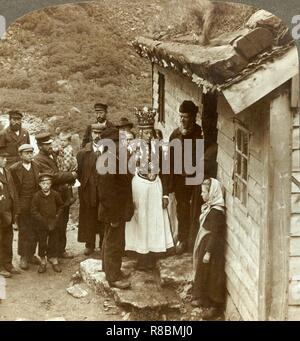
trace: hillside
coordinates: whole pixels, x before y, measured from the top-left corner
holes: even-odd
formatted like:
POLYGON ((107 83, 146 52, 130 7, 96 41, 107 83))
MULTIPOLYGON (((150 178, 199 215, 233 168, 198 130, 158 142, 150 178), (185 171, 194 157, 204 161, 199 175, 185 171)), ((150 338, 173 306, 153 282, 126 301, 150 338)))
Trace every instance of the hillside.
MULTIPOLYGON (((204 16, 209 5, 208 0, 129 0, 101 0, 92 2, 49 7, 26 15, 10 26, 5 39, 0 41, 0 107, 2 112, 14 108, 42 118, 50 118, 54 125, 69 128, 81 134, 88 122, 93 121, 93 104, 97 101, 108 102, 110 118, 113 122, 123 115, 131 116, 134 106, 151 105, 151 67, 147 62, 138 57, 129 43, 138 35, 160 35, 164 33, 197 30, 201 31, 204 16)), ((250 12, 246 10, 244 15, 236 16, 236 11, 229 10, 222 4, 219 11, 222 15, 224 20, 213 22, 213 33, 223 30, 231 26, 239 26, 250 12), (224 19, 227 12, 227 20, 224 19)))
POLYGON ((145 6, 133 6, 141 1, 131 1, 131 9, 123 2, 119 2, 117 11, 112 8, 109 1, 101 1, 87 4, 58 6, 45 9, 31 13, 21 18, 9 28, 5 40, 0 42, 0 108, 3 110, 15 108, 43 118, 57 116, 56 125, 68 127, 75 131, 82 133, 87 122, 93 119, 93 104, 97 101, 107 102, 110 107, 110 117, 114 122, 120 115, 131 115, 133 107, 151 103, 151 70, 149 65, 138 57, 130 46, 130 41, 143 30, 147 23, 144 19, 144 15, 150 19, 152 14, 159 10, 158 0, 145 1, 145 6))

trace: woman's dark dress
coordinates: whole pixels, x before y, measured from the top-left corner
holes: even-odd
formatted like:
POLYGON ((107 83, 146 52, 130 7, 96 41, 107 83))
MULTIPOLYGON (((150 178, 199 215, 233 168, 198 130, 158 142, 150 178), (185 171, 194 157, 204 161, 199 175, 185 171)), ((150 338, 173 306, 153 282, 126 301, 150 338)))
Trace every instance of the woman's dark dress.
POLYGON ((208 302, 209 305, 223 305, 225 301, 225 229, 226 225, 224 213, 220 210, 212 209, 207 216, 203 225, 205 229, 211 232, 202 239, 198 248, 198 263, 195 278, 193 285, 193 299, 199 299, 204 302, 208 302), (210 252, 211 255, 209 263, 203 263, 203 258, 206 252, 210 252))

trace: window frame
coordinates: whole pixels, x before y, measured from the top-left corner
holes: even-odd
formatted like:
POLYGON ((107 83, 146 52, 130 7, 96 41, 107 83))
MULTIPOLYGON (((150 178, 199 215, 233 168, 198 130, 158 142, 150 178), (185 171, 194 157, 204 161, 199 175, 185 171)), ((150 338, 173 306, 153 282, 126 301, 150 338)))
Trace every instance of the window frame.
POLYGON ((165 123, 165 75, 162 73, 158 71, 158 122, 164 125, 165 123))
POLYGON ((238 201, 242 208, 246 210, 248 206, 249 182, 249 150, 251 134, 249 129, 238 123, 235 123, 235 146, 234 161, 233 184, 233 195, 234 199, 238 201), (247 149, 245 154, 245 148, 244 146, 245 136, 247 140, 247 149), (240 142, 239 139, 239 133, 240 135, 240 142), (246 172, 244 171, 246 167, 246 172))

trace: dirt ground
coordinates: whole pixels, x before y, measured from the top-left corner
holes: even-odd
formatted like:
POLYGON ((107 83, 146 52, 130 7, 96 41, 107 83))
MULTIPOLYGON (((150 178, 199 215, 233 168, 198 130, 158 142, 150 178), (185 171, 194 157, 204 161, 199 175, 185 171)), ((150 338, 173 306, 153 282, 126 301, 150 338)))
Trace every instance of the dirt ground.
MULTIPOLYGON (((37 274, 37 265, 32 265, 28 271, 22 271, 22 275, 16 275, 6 280, 6 299, 1 301, 0 306, 0 321, 31 320, 35 321, 40 320, 64 319, 68 321, 99 320, 103 321, 122 320, 121 310, 115 306, 111 300, 100 296, 96 296, 94 292, 83 284, 80 286, 88 291, 88 296, 78 299, 73 297, 67 293, 66 289, 69 285, 71 276, 79 270, 79 263, 86 258, 83 254, 84 244, 80 244, 76 241, 77 235, 77 229, 71 226, 68 230, 67 236, 68 240, 68 249, 75 253, 75 258, 70 260, 64 260, 61 262, 63 273, 55 273, 49 264, 45 274, 37 274), (107 305, 112 307, 107 308, 107 305)), ((18 266, 19 258, 16 251, 18 232, 14 232, 14 264, 18 266)), ((99 252, 95 251, 95 257, 99 257, 99 252)))

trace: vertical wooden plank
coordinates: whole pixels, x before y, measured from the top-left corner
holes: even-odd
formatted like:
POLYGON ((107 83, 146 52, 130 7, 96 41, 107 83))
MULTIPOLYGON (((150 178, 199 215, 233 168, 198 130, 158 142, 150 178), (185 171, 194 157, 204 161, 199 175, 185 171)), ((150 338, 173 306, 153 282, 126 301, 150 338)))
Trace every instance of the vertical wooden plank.
POLYGON ((271 207, 269 214, 271 234, 271 255, 270 255, 272 270, 272 283, 271 288, 272 292, 270 310, 270 317, 275 320, 283 320, 287 318, 288 304, 289 266, 289 241, 288 239, 290 227, 291 202, 290 197, 291 180, 290 154, 291 138, 290 134, 292 122, 291 121, 292 114, 290 108, 290 103, 289 92, 282 89, 279 95, 271 101, 270 110, 270 146, 269 151, 270 181, 270 188, 272 188, 271 207))
POLYGON ((294 108, 298 108, 299 106, 299 72, 297 75, 292 78, 291 87, 291 107, 294 108))

